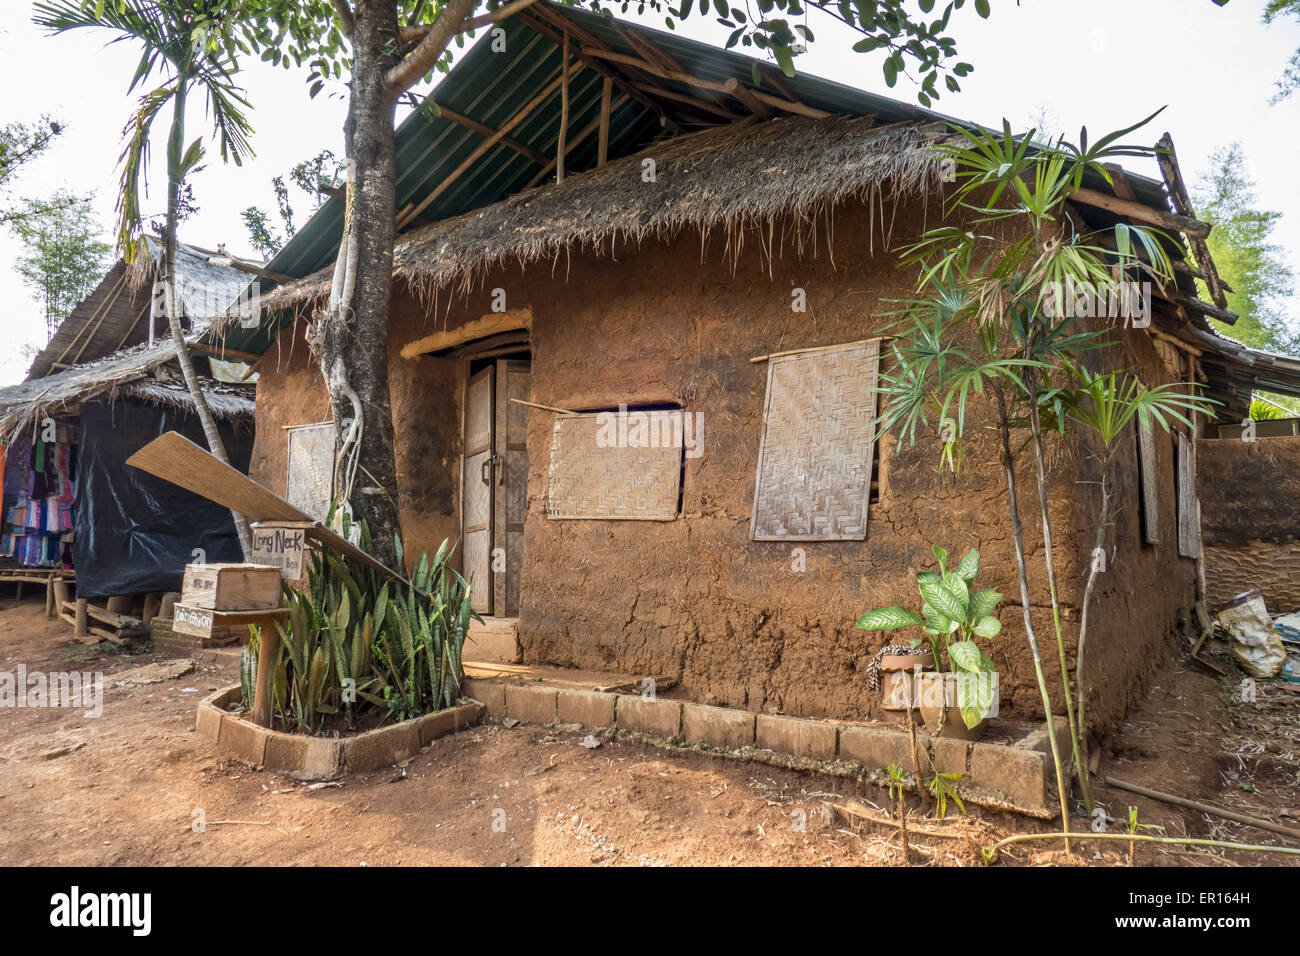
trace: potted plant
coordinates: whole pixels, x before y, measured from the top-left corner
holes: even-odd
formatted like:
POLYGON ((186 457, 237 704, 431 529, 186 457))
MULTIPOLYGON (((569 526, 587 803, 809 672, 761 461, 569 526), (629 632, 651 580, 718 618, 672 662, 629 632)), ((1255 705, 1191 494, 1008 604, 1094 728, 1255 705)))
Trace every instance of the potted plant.
POLYGON ((940 570, 918 572, 917 585, 922 601, 921 614, 897 606, 873 609, 858 619, 857 628, 886 631, 916 626, 922 628, 926 637, 911 640, 913 648, 927 642, 939 671, 919 674, 919 707, 928 729, 937 736, 977 739, 983 732, 988 716, 997 704, 997 672, 991 659, 977 645, 974 637, 993 638, 1002 628, 994 612, 1003 595, 993 589, 970 590, 979 569, 979 552, 970 549, 954 569, 948 570, 948 551, 932 546, 940 570))

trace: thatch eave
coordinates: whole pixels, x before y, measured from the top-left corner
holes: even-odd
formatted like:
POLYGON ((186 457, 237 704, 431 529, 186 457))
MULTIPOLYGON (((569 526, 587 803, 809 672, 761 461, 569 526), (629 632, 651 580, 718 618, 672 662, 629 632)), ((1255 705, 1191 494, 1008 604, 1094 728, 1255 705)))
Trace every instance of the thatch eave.
MULTIPOLYGON (((121 397, 130 397, 154 405, 193 410, 193 400, 183 383, 161 377, 163 367, 176 361, 175 345, 169 340, 161 344, 127 349, 99 361, 78 366, 41 378, 0 389, 0 440, 9 440, 34 428, 46 417, 55 418, 74 413, 83 404, 95 400, 113 401, 121 397)), ((214 417, 221 420, 251 423, 255 410, 251 387, 206 381, 202 389, 214 417)))
MULTIPOLYGON (((942 124, 906 122, 875 127, 872 117, 833 116, 821 119, 781 118, 760 123, 742 122, 659 141, 642 151, 548 185, 526 190, 485 208, 415 229, 398 238, 394 251, 394 275, 425 294, 455 286, 467 287, 494 267, 517 263, 522 268, 567 253, 600 252, 618 244, 668 239, 686 229, 726 232, 733 263, 742 229, 787 218, 806 222, 849 198, 883 204, 928 196, 942 189, 942 168, 929 148, 952 135, 942 124)), ((329 295, 332 265, 261 296, 259 303, 263 316, 306 305, 329 295)), ((217 333, 241 319, 233 314, 214 319, 213 330, 217 333)))

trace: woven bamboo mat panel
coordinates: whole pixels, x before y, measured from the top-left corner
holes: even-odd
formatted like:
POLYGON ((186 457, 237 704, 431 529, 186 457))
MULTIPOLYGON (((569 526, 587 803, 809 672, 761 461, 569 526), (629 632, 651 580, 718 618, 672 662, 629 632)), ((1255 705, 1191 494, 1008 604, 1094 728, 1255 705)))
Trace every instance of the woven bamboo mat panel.
POLYGON ((1157 478, 1157 458, 1154 431, 1154 425, 1148 421, 1145 427, 1139 419, 1137 425, 1144 525, 1144 541, 1154 544, 1159 542, 1158 485, 1157 478))
POLYGON ((335 460, 336 432, 332 422, 288 429, 288 458, 286 484, 286 500, 316 520, 324 521, 332 501, 335 460))
POLYGON ((864 540, 866 536, 874 434, 879 343, 878 339, 820 351, 772 357, 769 361, 767 395, 751 529, 753 540, 864 540))
POLYGON ((683 452, 682 447, 602 447, 597 437, 602 431, 598 413, 559 416, 554 423, 549 474, 547 516, 554 519, 670 520, 677 517, 683 452))
POLYGON ((1197 558, 1200 551, 1198 502, 1195 492, 1195 471, 1193 441, 1180 432, 1177 436, 1178 529, 1178 545, 1180 557, 1197 558))

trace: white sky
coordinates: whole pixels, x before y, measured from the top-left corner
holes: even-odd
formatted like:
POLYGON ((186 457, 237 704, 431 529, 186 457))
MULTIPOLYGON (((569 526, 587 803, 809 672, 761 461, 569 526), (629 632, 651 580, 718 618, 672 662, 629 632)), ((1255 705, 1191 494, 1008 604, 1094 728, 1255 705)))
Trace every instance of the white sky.
MULTIPOLYGON (((1300 191, 1294 179, 1300 135, 1300 95, 1274 107, 1267 103, 1291 53, 1300 45, 1300 23, 1286 20, 1266 28, 1259 20, 1265 0, 1233 0, 1223 9, 1206 0, 995 0, 991 20, 981 21, 968 4, 949 24, 962 58, 976 65, 959 94, 946 94, 936 107, 947 114, 995 125, 1004 116, 1023 129, 1042 109, 1071 140, 1085 122, 1093 136, 1134 123, 1164 104, 1169 108, 1141 134, 1140 142, 1153 144, 1163 131, 1171 131, 1187 178, 1194 181, 1214 149, 1236 140, 1243 144, 1261 205, 1285 214, 1275 234, 1294 270, 1300 275, 1300 191)), ((32 120, 47 112, 69 127, 52 148, 26 171, 13 192, 22 196, 43 196, 60 187, 94 193, 106 238, 112 233, 122 129, 135 104, 125 91, 138 59, 138 49, 89 31, 48 38, 30 24, 30 6, 21 0, 7 0, 0 9, 0 88, 6 91, 0 122, 32 120)), ((200 212, 182 226, 181 239, 212 249, 221 242, 237 253, 252 254, 238 213, 251 203, 273 210, 270 179, 325 147, 341 156, 345 90, 340 85, 309 101, 303 72, 250 62, 243 77, 253 105, 255 159, 241 167, 223 167, 213 149, 206 169, 191 179, 200 212)), ((25 350, 44 345, 44 321, 39 305, 11 267, 21 248, 9 233, 0 235, 0 385, 22 380, 31 357, 25 350)), ((915 85, 903 78, 893 92, 885 88, 877 54, 853 54, 833 23, 813 17, 817 42, 796 64, 801 70, 910 101, 915 85)), ((164 122, 157 133, 146 210, 161 216, 165 206, 164 122)), ((698 17, 677 29, 688 36, 720 44, 728 31, 698 17)), ((190 137, 206 128, 202 103, 195 101, 189 121, 190 137)), ((1154 163, 1129 168, 1155 176, 1154 163)), ((662 28, 662 18, 646 17, 643 22, 662 28)), ((1300 295, 1290 313, 1300 320, 1300 295)))

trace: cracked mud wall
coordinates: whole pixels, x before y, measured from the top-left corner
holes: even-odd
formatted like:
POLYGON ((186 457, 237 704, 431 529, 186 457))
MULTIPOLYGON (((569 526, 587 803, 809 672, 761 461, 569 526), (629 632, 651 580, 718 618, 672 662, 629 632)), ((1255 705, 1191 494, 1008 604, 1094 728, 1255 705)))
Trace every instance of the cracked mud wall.
MULTIPOLYGON (((733 274, 724 235, 684 234, 669 242, 574 253, 546 263, 491 271, 475 293, 422 301, 400 287, 395 296, 391 350, 403 521, 409 546, 431 548, 456 531, 463 363, 399 358, 401 344, 492 312, 492 289, 505 289, 507 307, 533 309, 531 401, 576 410, 671 402, 704 416, 704 454, 684 461, 681 515, 669 522, 549 520, 545 513, 553 413, 531 409, 520 637, 525 661, 675 677, 684 696, 702 702, 807 716, 882 718, 878 697, 866 687, 866 663, 891 636, 855 629, 855 618, 874 605, 919 605, 913 575, 934 565, 929 545, 980 550, 984 564, 976 585, 1001 590, 1003 633, 984 643, 1001 671, 1003 714, 1024 719, 1042 715, 1041 701, 1022 621, 1004 488, 991 409, 977 402, 970 411, 965 470, 956 478, 940 475, 937 426, 921 431, 914 447, 887 434, 880 442, 880 502, 873 503, 865 542, 752 542, 748 536, 768 370, 751 356, 862 339, 880 333, 894 300, 910 293, 911 276, 893 267, 877 229, 869 236, 863 209, 843 207, 835 215, 832 249, 820 222, 816 242, 796 253, 789 232, 748 231, 733 274), (807 290, 807 313, 791 311, 795 287, 807 290), (765 242, 781 254, 771 265, 759 250, 765 242), (795 547, 803 548, 806 571, 794 571, 795 547)), ((1174 558, 1172 450, 1161 447, 1166 541, 1160 550, 1139 543, 1135 457, 1121 469, 1115 567, 1098 594, 1089 654, 1094 727, 1116 720, 1142 695, 1148 675, 1168 653, 1193 587, 1190 564, 1174 558)), ((1059 443, 1049 449, 1050 492, 1058 569, 1071 652, 1093 531, 1082 451, 1059 443)), ((262 377, 254 476, 283 489, 282 424, 315 410, 304 396, 321 386, 299 342, 295 367, 262 377)), ((1057 712, 1061 705, 1032 461, 1026 454, 1017 470, 1031 587, 1040 644, 1057 712)), ((901 208, 893 220, 894 248, 934 224, 935 209, 901 208)), ((1164 382, 1168 371, 1153 363, 1148 373, 1164 382)))
POLYGON ((1300 437, 1264 437, 1248 443, 1237 438, 1209 439, 1199 442, 1198 490, 1202 511, 1202 532, 1206 558, 1207 595, 1211 609, 1245 590, 1259 588, 1271 613, 1282 613, 1300 608, 1300 514, 1294 505, 1300 493, 1300 437))

